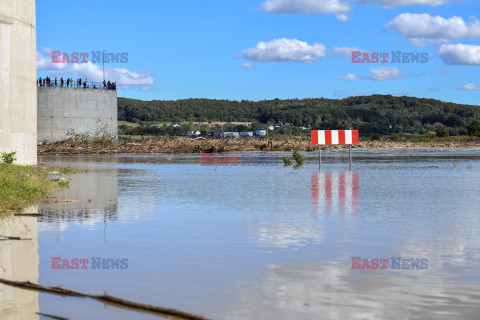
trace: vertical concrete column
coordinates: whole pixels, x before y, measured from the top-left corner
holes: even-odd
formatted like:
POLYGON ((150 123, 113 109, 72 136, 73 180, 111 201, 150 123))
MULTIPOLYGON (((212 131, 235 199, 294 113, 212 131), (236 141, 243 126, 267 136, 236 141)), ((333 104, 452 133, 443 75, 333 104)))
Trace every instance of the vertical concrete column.
POLYGON ((17 152, 18 164, 30 165, 37 163, 37 102, 36 79, 36 31, 35 0, 0 0, 0 152, 17 152))

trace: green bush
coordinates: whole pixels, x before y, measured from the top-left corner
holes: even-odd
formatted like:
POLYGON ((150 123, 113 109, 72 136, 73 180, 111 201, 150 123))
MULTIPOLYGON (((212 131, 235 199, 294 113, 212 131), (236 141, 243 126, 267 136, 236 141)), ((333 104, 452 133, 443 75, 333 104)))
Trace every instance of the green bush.
POLYGON ((436 132, 436 135, 439 137, 447 137, 451 134, 450 133, 449 129, 445 126, 441 126, 436 132))
POLYGON ((2 152, 1 156, 2 158, 2 162, 6 164, 12 164, 17 160, 16 155, 16 151, 8 153, 6 152, 2 152))
POLYGON ((433 131, 428 131, 425 137, 428 139, 432 139, 436 137, 437 137, 437 132, 433 131))
POLYGON ((296 161, 297 165, 303 165, 304 161, 305 163, 305 159, 298 151, 294 150, 292 155, 293 155, 294 160, 296 161))
POLYGON ((473 136, 480 137, 480 120, 473 120, 467 128, 467 131, 469 136, 473 136))
POLYGON ((375 133, 374 133, 371 138, 371 141, 381 141, 382 139, 380 135, 381 134, 375 133))
POLYGON ((286 157, 284 157, 283 160, 285 166, 289 166, 293 164, 292 163, 291 159, 290 159, 286 157))
POLYGON ((394 134, 390 136, 390 141, 398 141, 400 140, 400 136, 398 134, 394 134))

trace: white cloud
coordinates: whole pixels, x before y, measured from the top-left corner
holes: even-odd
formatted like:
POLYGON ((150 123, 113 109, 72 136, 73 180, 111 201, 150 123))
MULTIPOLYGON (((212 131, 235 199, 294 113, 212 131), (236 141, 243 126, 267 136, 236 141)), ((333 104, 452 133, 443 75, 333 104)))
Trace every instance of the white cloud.
POLYGON ((340 80, 355 81, 360 79, 357 75, 350 73, 345 76, 341 77, 339 77, 339 81, 340 80))
POLYGON ((438 92, 441 91, 437 88, 431 88, 429 89, 427 90, 429 91, 434 92, 438 92))
POLYGON ((335 14, 338 19, 342 21, 348 20, 346 13, 350 12, 351 8, 351 2, 339 0, 267 0, 261 5, 262 11, 271 12, 279 14, 296 14, 300 13, 323 14, 335 14))
POLYGON ((394 67, 382 67, 378 68, 371 68, 370 71, 370 78, 373 80, 380 81, 398 79, 404 78, 404 76, 405 76, 403 72, 394 67))
POLYGON ((368 51, 359 49, 358 47, 334 47, 334 49, 327 54, 330 56, 349 57, 353 56, 352 55, 351 52, 353 51, 370 52, 368 51))
POLYGON ((240 67, 244 69, 252 69, 256 67, 253 64, 245 62, 246 63, 243 63, 239 64, 240 67))
POLYGON ((406 94, 406 92, 401 90, 393 90, 392 93, 394 95, 402 96, 406 94))
POLYGON ((418 38, 414 38, 410 39, 411 43, 413 43, 411 44, 417 47, 438 46, 440 45, 451 44, 452 41, 448 39, 436 39, 418 38))
POLYGON ((305 42, 300 41, 296 39, 292 39, 280 38, 282 39, 277 39, 267 42, 259 42, 255 48, 250 48, 243 51, 244 57, 250 60, 259 62, 276 61, 274 62, 295 61, 309 63, 320 58, 325 56, 326 49, 324 45, 315 43, 312 46, 305 42))
MULTIPOLYGON (((48 48, 42 48, 45 54, 44 56, 41 52, 37 52, 37 71, 50 71, 50 75, 54 77, 66 76, 75 78, 80 77, 89 81, 99 82, 103 82, 103 71, 102 66, 91 63, 90 61, 86 63, 51 63, 51 50, 48 48)), ((112 68, 108 66, 105 66, 105 79, 115 82, 116 81, 118 86, 122 86, 122 89, 128 89, 132 86, 142 86, 141 90, 155 90, 154 83, 154 74, 150 71, 135 72, 124 68, 112 68)))
POLYGON ((360 79, 364 80, 368 80, 383 81, 388 80, 401 79, 405 77, 405 74, 401 71, 394 67, 382 67, 378 68, 370 68, 370 75, 360 77, 354 74, 349 73, 345 76, 338 78, 341 80, 355 81, 360 79))
POLYGON ((460 87, 456 87, 455 89, 462 90, 480 90, 480 86, 475 85, 471 83, 465 85, 460 87))
POLYGON ((447 4, 457 0, 359 0, 358 3, 361 4, 366 4, 375 3, 382 6, 389 8, 401 6, 420 5, 437 6, 447 4))
POLYGON ((453 65, 480 65, 480 46, 460 44, 454 45, 442 45, 438 52, 441 57, 446 64, 453 65))
POLYGON ((404 13, 399 15, 393 20, 386 25, 386 29, 395 29, 402 37, 411 39, 413 44, 421 46, 428 44, 438 45, 445 44, 449 39, 472 38, 480 37, 480 21, 472 16, 469 25, 460 17, 455 16, 448 19, 438 16, 432 16, 428 14, 420 14, 404 13))

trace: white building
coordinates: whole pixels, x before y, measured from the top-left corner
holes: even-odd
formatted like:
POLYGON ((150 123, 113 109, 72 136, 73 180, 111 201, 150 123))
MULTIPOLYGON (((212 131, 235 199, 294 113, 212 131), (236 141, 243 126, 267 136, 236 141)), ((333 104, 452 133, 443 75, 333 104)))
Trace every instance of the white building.
POLYGON ((190 131, 187 133, 187 137, 197 137, 201 135, 200 131, 196 130, 197 131, 190 131))
POLYGON ((258 129, 255 131, 255 135, 258 136, 266 136, 267 134, 267 133, 266 129, 258 129))

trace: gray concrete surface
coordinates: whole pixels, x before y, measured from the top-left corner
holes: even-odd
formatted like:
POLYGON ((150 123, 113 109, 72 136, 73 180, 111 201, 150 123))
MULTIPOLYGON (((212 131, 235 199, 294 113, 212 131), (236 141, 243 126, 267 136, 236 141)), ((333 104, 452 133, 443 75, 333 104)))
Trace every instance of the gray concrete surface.
POLYGON ((87 133, 90 137, 101 135, 105 133, 112 135, 117 136, 118 132, 117 115, 117 92, 113 90, 107 90, 76 88, 52 87, 37 87, 38 97, 38 142, 64 140, 68 138, 67 133, 72 132, 76 134, 83 134, 87 133))
POLYGON ((17 152, 18 164, 36 164, 37 158, 37 119, 36 64, 36 31, 35 0, 0 0, 0 152, 17 152))
MULTIPOLYGON (((0 250, 0 278, 18 281, 29 281, 33 283, 38 283, 39 275, 38 232, 38 225, 37 218, 31 217, 16 217, 4 214, 0 216, 0 235, 4 235, 23 238, 32 240, 5 241, 1 241, 0 250)), ((35 312, 39 312, 39 292, 22 289, 0 284, 0 319, 5 320, 22 320, 26 319, 37 320, 40 318, 35 312)), ((32 213, 38 212, 38 207, 35 206, 30 208, 25 209, 25 212, 32 213)))

